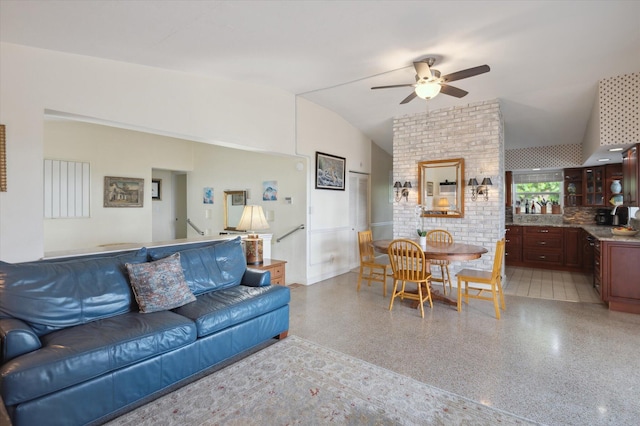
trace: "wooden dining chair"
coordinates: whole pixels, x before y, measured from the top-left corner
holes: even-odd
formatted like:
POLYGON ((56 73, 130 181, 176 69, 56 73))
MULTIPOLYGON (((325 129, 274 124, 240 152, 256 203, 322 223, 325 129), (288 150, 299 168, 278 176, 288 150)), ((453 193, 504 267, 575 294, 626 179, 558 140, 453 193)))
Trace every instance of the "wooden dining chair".
POLYGON ((503 238, 496 243, 495 255, 493 265, 493 269, 489 271, 470 269, 463 269, 456 274, 458 287, 457 308, 458 312, 461 312, 462 286, 464 286, 464 293, 465 303, 468 304, 469 297, 482 300, 493 301, 495 310, 496 318, 500 320, 500 307, 504 310, 506 309, 501 280, 501 272, 505 249, 505 239, 503 238), (492 293, 490 297, 482 295, 486 290, 492 293), (469 294, 470 289, 477 292, 474 294, 469 294), (482 287, 474 284, 482 284, 482 287))
MULTIPOLYGON (((440 277, 432 277, 431 282, 442 282, 444 295, 447 294, 446 288, 448 283, 450 293, 452 290, 452 285, 449 270, 450 260, 439 260, 431 259, 430 261, 432 265, 438 266, 440 270, 440 277)), ((446 243, 450 244, 454 242, 452 235, 448 231, 439 229, 430 231, 426 234, 427 241, 446 243)))
POLYGON ((429 278, 431 278, 430 263, 426 258, 419 244, 407 239, 397 239, 392 241, 388 247, 388 251, 393 277, 393 289, 389 309, 392 310, 394 301, 396 297, 418 301, 418 305, 420 309, 421 317, 424 318, 424 302, 428 300, 431 308, 433 305, 431 297, 429 278), (412 282, 417 284, 417 294, 406 290, 406 282, 412 282), (398 287, 401 282, 401 288, 398 287))
POLYGON ((383 297, 386 297, 387 288, 386 283, 387 276, 390 276, 391 267, 388 262, 383 263, 376 260, 375 252, 372 243, 372 231, 369 230, 358 232, 358 236, 360 260, 360 265, 357 289, 357 291, 360 291, 362 279, 366 279, 370 287, 372 281, 381 282, 383 287, 383 297))

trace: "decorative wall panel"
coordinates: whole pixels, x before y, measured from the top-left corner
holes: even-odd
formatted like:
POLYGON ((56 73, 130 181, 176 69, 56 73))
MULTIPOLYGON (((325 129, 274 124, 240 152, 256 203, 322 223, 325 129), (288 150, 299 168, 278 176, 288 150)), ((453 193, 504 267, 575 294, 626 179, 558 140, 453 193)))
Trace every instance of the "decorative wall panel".
POLYGON ((600 146, 640 143, 640 73, 633 73, 601 80, 599 84, 600 146))
POLYGON ((578 144, 568 144, 564 145, 558 145, 507 150, 505 153, 505 164, 506 170, 529 170, 534 168, 551 169, 582 167, 582 146, 578 144))

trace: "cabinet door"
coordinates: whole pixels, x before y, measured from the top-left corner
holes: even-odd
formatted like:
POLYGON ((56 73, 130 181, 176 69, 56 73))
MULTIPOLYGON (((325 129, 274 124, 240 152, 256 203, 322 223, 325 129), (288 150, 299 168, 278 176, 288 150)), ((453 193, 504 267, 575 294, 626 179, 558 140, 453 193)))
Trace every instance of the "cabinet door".
POLYGON ((581 233, 581 228, 565 228, 563 241, 564 245, 564 258, 565 266, 580 268, 582 264, 581 247, 580 241, 581 233))
POLYGON ((638 144, 623 153, 623 162, 622 166, 623 170, 623 179, 624 183, 623 190, 624 197, 623 201, 625 205, 637 205, 638 201, 638 175, 640 172, 640 166, 638 163, 638 144))
POLYGON ((571 207, 579 206, 583 205, 583 185, 582 181, 583 177, 583 168, 564 169, 564 185, 564 206, 571 207))
POLYGON ((585 200, 584 204, 587 206, 604 206, 604 185, 605 181, 604 176, 604 171, 603 167, 599 166, 597 167, 588 167, 584 169, 584 186, 585 200))

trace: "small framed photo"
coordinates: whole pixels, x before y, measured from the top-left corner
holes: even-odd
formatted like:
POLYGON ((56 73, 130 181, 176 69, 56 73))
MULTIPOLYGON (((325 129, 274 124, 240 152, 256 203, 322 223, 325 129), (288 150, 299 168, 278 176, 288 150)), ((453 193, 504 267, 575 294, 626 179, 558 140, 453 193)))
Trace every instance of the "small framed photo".
POLYGON ((203 204, 214 204, 214 188, 212 187, 204 187, 203 190, 203 204))
POLYGON ((434 186, 433 182, 429 182, 428 180, 427 185, 427 196, 433 196, 433 192, 434 186))
POLYGON ((161 200, 161 189, 162 183, 161 179, 152 179, 151 188, 152 201, 153 200, 161 200))
POLYGON ((231 195, 232 201, 232 205, 235 206, 244 205, 246 204, 244 191, 241 193, 235 193, 231 195))
POLYGON ((144 179, 138 178, 115 177, 105 176, 104 181, 104 207, 143 207, 144 197, 144 179))
POLYGON ((315 189, 345 190, 345 176, 346 160, 345 158, 324 153, 316 152, 316 182, 315 189))

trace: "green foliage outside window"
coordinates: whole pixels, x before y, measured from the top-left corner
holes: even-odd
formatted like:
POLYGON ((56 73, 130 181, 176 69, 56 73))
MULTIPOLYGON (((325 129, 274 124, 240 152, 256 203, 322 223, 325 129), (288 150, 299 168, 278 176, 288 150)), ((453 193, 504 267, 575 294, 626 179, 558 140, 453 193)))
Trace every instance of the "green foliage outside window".
POLYGON ((528 201, 530 205, 533 202, 540 204, 543 203, 551 203, 560 204, 561 186, 562 182, 539 182, 537 183, 520 183, 515 185, 516 189, 516 200, 520 201, 520 205, 524 206, 525 202, 528 201))

